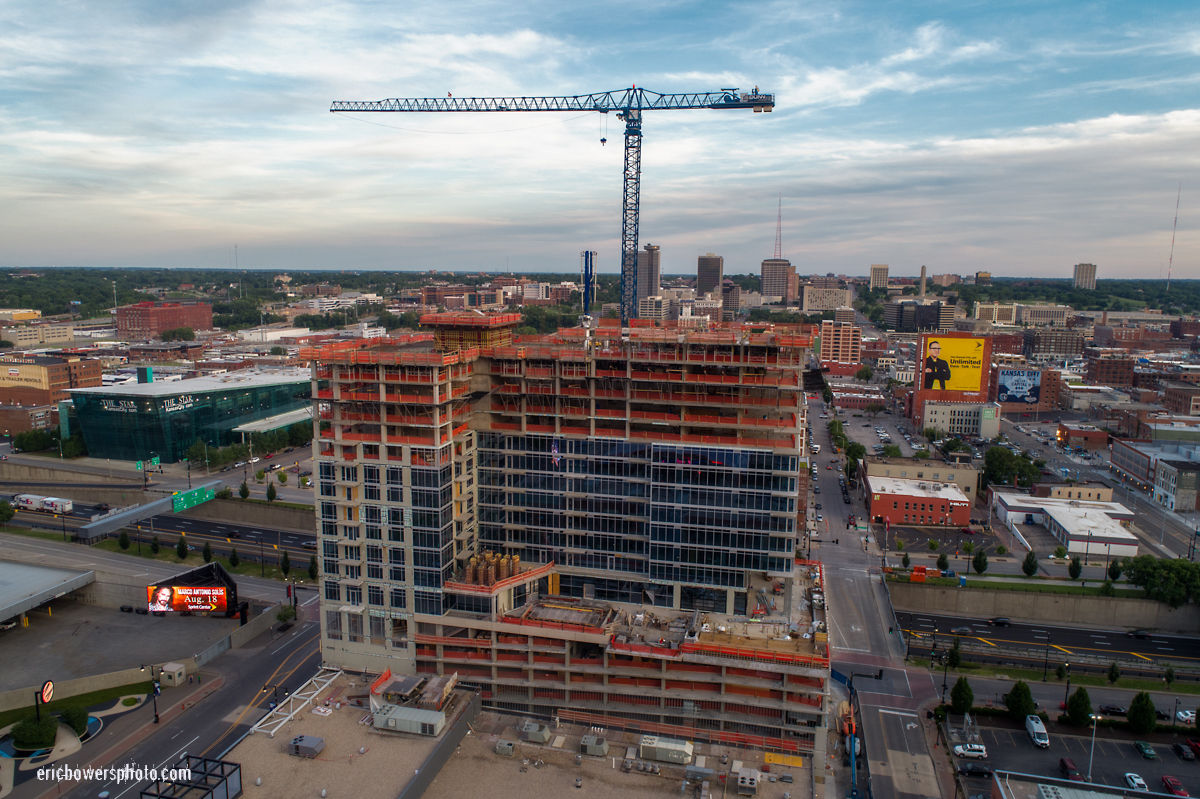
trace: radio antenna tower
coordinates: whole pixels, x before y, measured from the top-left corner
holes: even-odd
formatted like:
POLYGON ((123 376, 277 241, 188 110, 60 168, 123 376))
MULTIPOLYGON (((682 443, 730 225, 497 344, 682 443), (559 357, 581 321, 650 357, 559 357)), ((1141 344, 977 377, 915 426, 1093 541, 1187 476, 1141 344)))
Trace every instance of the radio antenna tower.
POLYGON ((774 260, 781 260, 781 194, 780 194, 778 211, 777 214, 777 228, 774 251, 774 260))
POLYGON ((1173 227, 1172 240, 1170 250, 1170 254, 1166 290, 1169 294, 1170 287, 1171 271, 1173 264, 1173 249, 1175 241, 1177 226, 1179 203, 1181 191, 1181 182, 1177 191, 1177 203, 1173 227))

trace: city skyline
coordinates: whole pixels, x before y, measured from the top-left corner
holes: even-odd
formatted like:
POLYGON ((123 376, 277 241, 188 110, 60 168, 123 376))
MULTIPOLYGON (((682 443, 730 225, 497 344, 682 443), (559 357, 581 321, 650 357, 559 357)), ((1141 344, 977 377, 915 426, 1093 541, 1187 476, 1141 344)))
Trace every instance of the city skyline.
POLYGON ((1175 190, 1184 185, 1172 276, 1200 278, 1187 191, 1196 173, 1198 20, 1183 3, 1140 10, 1136 21, 1119 10, 1063 2, 1003 12, 929 4, 887 9, 847 2, 823 8, 707 6, 682 14, 671 3, 640 7, 634 20, 605 8, 455 4, 462 14, 422 3, 403 9, 296 3, 206 7, 153 6, 82 10, 66 19, 35 3, 14 3, 2 11, 0 113, 0 231, 5 241, 0 267, 91 266, 219 268, 231 266, 235 242, 243 269, 430 270, 570 272, 583 249, 597 249, 604 274, 619 269, 621 126, 611 114, 329 115, 329 102, 390 97, 574 94, 636 85, 663 92, 759 88, 777 95, 773 114, 698 111, 646 114, 640 239, 661 245, 663 274, 687 274, 706 251, 724 255, 727 274, 752 273, 773 252, 776 203, 783 194, 783 253, 801 273, 865 274, 871 263, 889 263, 894 274, 990 271, 998 277, 1070 277, 1074 263, 1095 263, 1104 278, 1166 276, 1175 190), (614 47, 628 55, 613 69, 614 47))

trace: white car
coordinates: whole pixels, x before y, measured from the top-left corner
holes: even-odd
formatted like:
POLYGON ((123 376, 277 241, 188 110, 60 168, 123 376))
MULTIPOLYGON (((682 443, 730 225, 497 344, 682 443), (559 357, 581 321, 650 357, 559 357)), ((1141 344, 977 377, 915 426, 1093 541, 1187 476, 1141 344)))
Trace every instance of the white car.
POLYGON ((987 756, 987 751, 985 746, 980 744, 966 744, 953 747, 953 754, 961 758, 966 758, 985 759, 987 756))
POLYGON ((1124 778, 1126 783, 1130 789, 1141 791, 1148 791, 1148 785, 1137 773, 1125 773, 1124 778))
POLYGON ((1193 724, 1196 720, 1196 711, 1192 710, 1181 710, 1176 713, 1176 718, 1177 720, 1186 724, 1193 724))

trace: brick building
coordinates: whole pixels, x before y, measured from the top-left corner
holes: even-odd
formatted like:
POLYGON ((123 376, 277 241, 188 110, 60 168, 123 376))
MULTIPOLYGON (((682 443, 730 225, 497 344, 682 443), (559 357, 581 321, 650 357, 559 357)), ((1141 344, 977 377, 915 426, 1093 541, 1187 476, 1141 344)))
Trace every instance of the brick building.
POLYGON ((1200 386, 1189 383, 1172 381, 1163 384, 1163 396, 1162 405, 1168 410, 1176 414, 1191 416, 1200 416, 1200 386))
POLYGON ((971 501, 954 482, 884 477, 867 474, 865 485, 870 518, 873 522, 891 525, 906 525, 952 527, 961 527, 970 524, 971 501))
POLYGON ((179 360, 194 361, 203 357, 205 346, 202 342, 190 341, 177 342, 136 344, 129 347, 129 363, 136 363, 175 361, 179 360))
POLYGON ((12 355, 0 359, 0 404, 41 405, 51 405, 70 398, 68 391, 73 388, 95 387, 102 385, 103 366, 100 361, 75 357, 30 356, 12 355))
POLYGON ((1084 333, 1079 330, 1054 328, 1041 328, 1023 331, 1024 345, 1024 355, 1031 361, 1055 360, 1081 355, 1084 347, 1084 333))
POLYGON ((58 405, 25 406, 15 405, 0 405, 0 428, 6 436, 37 429, 49 431, 58 424, 58 405))
POLYGON ((1087 347, 1085 351, 1087 366, 1085 375, 1089 382, 1096 385, 1113 386, 1132 386, 1134 382, 1134 359, 1126 355, 1124 351, 1107 348, 1099 348, 1087 347))
POLYGON ((118 336, 123 339, 149 339, 159 337, 164 331, 182 328, 190 328, 194 331, 208 331, 213 329, 212 304, 199 302, 167 302, 142 302, 118 308, 116 314, 118 336))
POLYGON ((1105 449, 1108 445, 1108 432, 1091 425, 1064 423, 1060 422, 1056 434, 1057 441, 1061 446, 1092 451, 1105 449))
POLYGON ((819 359, 823 362, 860 365, 862 360, 862 329, 856 325, 826 320, 821 322, 819 359))

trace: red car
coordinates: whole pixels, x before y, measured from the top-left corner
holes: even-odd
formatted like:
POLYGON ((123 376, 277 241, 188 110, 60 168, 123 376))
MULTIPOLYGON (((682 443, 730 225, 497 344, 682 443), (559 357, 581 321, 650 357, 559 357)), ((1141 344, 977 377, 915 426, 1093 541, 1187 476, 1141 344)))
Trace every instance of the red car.
POLYGON ((1162 776, 1162 784, 1165 792, 1174 796, 1188 797, 1190 794, 1186 790, 1178 779, 1169 775, 1162 776))
POLYGON ((969 535, 974 535, 975 531, 968 527, 963 527, 958 531, 962 534, 969 535))

